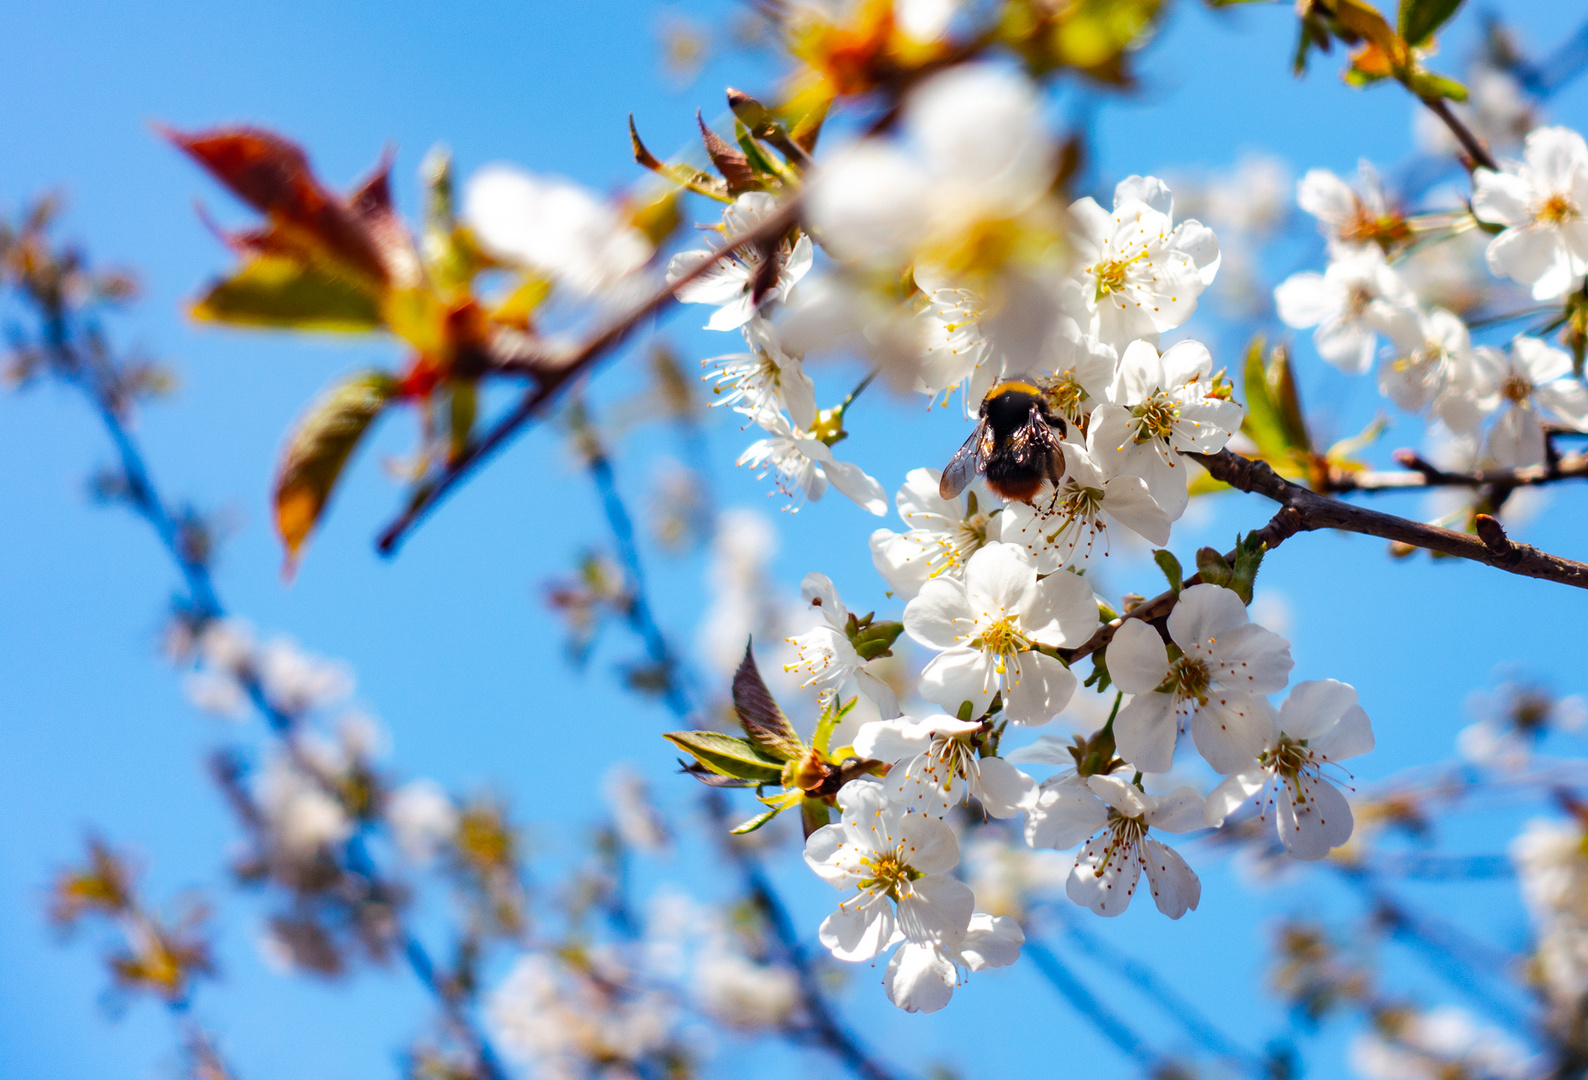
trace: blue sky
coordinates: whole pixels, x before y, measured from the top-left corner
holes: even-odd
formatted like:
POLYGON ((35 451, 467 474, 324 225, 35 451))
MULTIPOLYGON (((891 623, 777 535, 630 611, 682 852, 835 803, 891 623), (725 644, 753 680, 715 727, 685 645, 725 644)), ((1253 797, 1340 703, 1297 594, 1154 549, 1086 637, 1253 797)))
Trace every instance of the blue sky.
MULTIPOLYGON (((501 159, 611 189, 635 179, 623 123, 630 110, 658 152, 686 144, 696 106, 715 114, 724 84, 765 91, 768 72, 748 58, 717 60, 687 89, 657 74, 658 8, 609 0, 572 4, 63 3, 6 5, 7 45, 0 83, 0 207, 55 188, 70 199, 66 229, 104 261, 139 267, 147 296, 117 327, 118 340, 171 358, 183 376, 179 396, 146 412, 139 432, 167 494, 231 512, 239 528, 222 555, 218 583, 232 610, 357 669, 360 699, 392 732, 394 766, 467 792, 485 783, 512 796, 539 852, 566 858, 599 805, 598 773, 556 767, 548 754, 571 735, 594 740, 598 759, 636 760, 669 805, 686 808, 694 793, 670 775, 663 711, 620 694, 608 674, 629 645, 611 638, 583 676, 562 666, 560 630, 540 601, 540 586, 604 533, 595 498, 549 431, 533 431, 450 501, 393 562, 375 557, 369 540, 398 499, 378 459, 401 452, 410 433, 399 419, 358 462, 293 586, 284 586, 264 499, 283 429, 335 373, 395 358, 385 346, 202 329, 183 320, 182 302, 228 259, 192 211, 195 197, 231 221, 237 209, 148 127, 258 122, 301 140, 327 179, 345 185, 395 145, 399 200, 413 207, 417 160, 436 141, 451 145, 461 172, 501 159)), ((153 1076, 172 1060, 168 1020, 146 1003, 111 1021, 95 1004, 105 981, 91 941, 61 948, 41 919, 42 886, 92 825, 143 855, 153 898, 200 886, 216 900, 223 981, 202 991, 200 1007, 247 1078, 358 1079, 394 1076, 394 1055, 426 1015, 424 997, 398 969, 328 988, 274 975, 257 958, 258 904, 226 887, 223 868, 234 827, 199 767, 203 751, 225 740, 256 738, 193 713, 157 652, 161 613, 175 585, 170 569, 139 522, 89 504, 84 479, 109 451, 80 400, 49 386, 0 402, 0 836, 0 1076, 153 1076)), ((1335 676, 1356 684, 1378 730, 1379 751, 1362 766, 1368 778, 1448 755, 1465 696, 1500 662, 1523 662, 1582 692, 1573 628, 1588 608, 1579 594, 1468 565, 1391 564, 1377 540, 1321 535, 1295 539, 1269 561, 1263 579, 1292 609, 1297 678, 1335 676)), ((1246 148, 1282 154, 1296 170, 1401 160, 1409 147, 1411 103, 1396 90, 1347 91, 1327 57, 1300 83, 1287 72, 1294 24, 1287 4, 1213 15, 1186 4, 1142 60, 1143 89, 1099 113, 1098 176, 1228 165, 1246 148)), ((884 1003, 870 968, 855 973, 854 1016, 904 1065, 944 1060, 979 1078, 1068 1064, 1120 1075, 1127 1068, 1026 966, 974 983, 938 1018, 905 1017, 884 1003), (972 1044, 963 1032, 1007 1027, 1008 1037, 972 1044)), ((1204 906, 1176 925, 1142 905, 1101 930, 1162 966, 1181 991, 1232 1017, 1229 1028, 1255 1046, 1281 1022, 1261 1000, 1263 930, 1275 912, 1344 910, 1330 889, 1247 890, 1224 864, 1203 856, 1204 906)), ((889 610, 863 541, 875 522, 838 497, 784 516, 778 577, 792 587, 812 568, 829 572, 855 608, 889 610)), ((847 453, 894 490, 910 468, 943 460, 964 436, 958 420, 874 393, 856 406, 847 453)), ((1514 949, 1526 930, 1506 885, 1424 887, 1413 895, 1514 949)), ((703 561, 651 559, 662 625, 687 642, 703 599, 703 561)), ((721 420, 708 433, 722 505, 769 508, 760 485, 730 464, 745 437, 721 420)), ((1581 492, 1562 489, 1526 538, 1552 551, 1583 557, 1581 492)), ((1267 520, 1267 505, 1231 495, 1206 524, 1175 533, 1181 556, 1267 520)), ((1303 344, 1304 386, 1348 427, 1371 414, 1371 395, 1327 374, 1303 344)), ((1546 47, 1577 27, 1580 5, 1553 1, 1503 5, 1527 41, 1546 47)), ((788 858, 779 873, 811 929, 832 898, 788 858)), ((670 334, 686 358, 731 350, 696 327, 698 308, 674 320, 670 334)), ((641 502, 654 428, 619 457, 620 485, 641 502)), ((1316 1076, 1343 1075, 1340 1036, 1324 1035, 1309 1061, 1316 1076)), ((1588 79, 1550 103, 1552 117, 1582 126, 1588 79)), ((699 850, 687 848, 641 877, 690 879, 699 850)), ((840 395, 858 372, 842 365, 817 372, 823 397, 840 395)), ((724 2, 677 8, 702 24, 724 26, 733 8, 724 2)), ((619 397, 633 384, 621 364, 598 379, 596 399, 619 397)), ((1460 849, 1497 852, 1504 832, 1473 826, 1460 849)), ((1469 12, 1445 55, 1462 57, 1476 18, 1469 12)), ((1156 580, 1142 570, 1115 586, 1152 592, 1156 580)), ((1176 1045, 1161 1016, 1143 1014, 1140 1024, 1176 1045)), ((766 1062, 787 1075, 795 1059, 778 1050, 766 1062)), ((1390 434, 1384 448, 1414 441, 1411 428, 1390 434)), ((715 1076, 745 1064, 721 1057, 715 1076)))

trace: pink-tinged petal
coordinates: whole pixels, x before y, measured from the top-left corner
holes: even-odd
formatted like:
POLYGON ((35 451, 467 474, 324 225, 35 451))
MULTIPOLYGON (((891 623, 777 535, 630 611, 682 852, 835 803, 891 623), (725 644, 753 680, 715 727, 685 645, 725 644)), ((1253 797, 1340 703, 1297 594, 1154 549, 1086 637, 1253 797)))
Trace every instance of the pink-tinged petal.
POLYGON ((1245 693, 1220 687, 1210 689, 1207 703, 1199 707, 1189 723, 1189 730, 1198 751, 1215 770, 1223 774, 1233 773, 1251 767, 1257 758, 1267 747, 1272 726, 1267 713, 1256 699, 1245 693))
POLYGON ((974 894, 967 884, 945 874, 929 874, 910 883, 906 892, 901 893, 898 908, 899 929, 908 941, 919 943, 957 943, 964 935, 974 908, 974 894))
POLYGON ((979 912, 973 914, 964 940, 959 950, 963 963, 972 972, 1011 965, 1018 959, 1020 947, 1025 942, 1025 936, 1017 921, 1009 916, 993 916, 979 912))
POLYGON ((1328 782, 1313 776, 1302 775, 1299 780, 1305 802, 1296 803, 1293 790, 1282 786, 1277 797, 1276 820, 1279 837, 1292 856, 1304 860, 1320 859, 1349 839, 1354 825, 1353 817, 1349 804, 1342 794, 1328 782))
POLYGON ((1011 818, 1035 804, 1038 790, 1036 781, 1003 759, 994 757, 980 760, 978 764, 980 774, 976 794, 989 815, 998 818, 1011 818))
POLYGON ((1077 678, 1059 660, 1041 653, 1025 652, 1019 654, 1004 677, 1005 694, 1004 713, 1012 722, 1030 725, 1040 725, 1048 722, 1068 704, 1077 685, 1077 678))
POLYGON ((1115 686, 1129 694, 1146 694, 1162 684, 1169 674, 1169 664, 1166 646, 1156 629, 1139 619, 1126 619, 1121 623, 1107 647, 1106 661, 1110 676, 1115 686))
POLYGON ((1089 584, 1079 575, 1065 571, 1050 574, 1036 584, 1032 601, 1022 614, 1021 625, 1029 637, 1046 645, 1073 647, 1088 641, 1098 627, 1100 617, 1096 599, 1089 584))
POLYGON ((863 895, 845 903, 821 923, 818 934, 819 941, 838 959, 857 962, 870 960, 889 946, 898 925, 891 904, 886 898, 878 898, 861 905, 860 899, 871 899, 863 895))
POLYGON ((918 595, 906 605, 902 620, 907 634, 920 644, 939 650, 954 648, 968 641, 973 629, 973 618, 963 582, 948 578, 935 578, 924 583, 918 595))
POLYGON ((1144 838, 1141 845, 1146 874, 1155 902, 1160 912, 1172 919, 1179 919, 1189 910, 1193 910, 1198 906, 1201 891, 1199 879, 1177 852, 1156 840, 1144 838))
POLYGON ((1101 916, 1114 917, 1123 913, 1131 901, 1143 867, 1142 858, 1135 848, 1113 847, 1111 832, 1102 832, 1090 839, 1082 849, 1066 884, 1066 892, 1071 900, 1101 916))
POLYGON ((1370 752, 1374 748, 1375 742, 1369 718, 1360 704, 1349 707, 1333 727, 1310 741, 1309 746, 1318 757, 1331 761, 1341 761, 1370 752))
POLYGON ((1333 679, 1303 681, 1296 684, 1280 707, 1278 726, 1280 731, 1296 740, 1313 740, 1332 728, 1349 708, 1357 703, 1358 696, 1354 687, 1333 679))
POLYGON ((1167 772, 1171 766, 1178 733, 1179 720, 1173 697, 1162 693, 1137 694, 1126 703, 1117 716, 1114 730, 1118 755, 1143 772, 1158 773, 1167 772))
POLYGON ((894 953, 885 971, 883 982, 890 1001, 907 1012, 933 1013, 945 1007, 950 1001, 958 979, 958 972, 953 962, 936 946, 907 942, 894 953))
POLYGON ((1269 777, 1265 769, 1254 768, 1228 776, 1209 794, 1204 805, 1203 820, 1208 827, 1220 827, 1228 816, 1260 791, 1269 777))
POLYGON ((1028 813, 1025 828, 1025 838, 1028 845, 1034 848, 1066 849, 1080 843, 1103 827, 1107 820, 1107 805, 1079 777, 1072 775, 1057 781, 1049 781, 1039 789, 1034 805, 1028 813))
POLYGON ((1214 584, 1198 584, 1183 590, 1167 621, 1170 638, 1183 650, 1201 649, 1215 651, 1221 638, 1230 631, 1248 625, 1249 619, 1245 604, 1234 591, 1214 584))
POLYGON ((1037 585, 1035 562, 1023 548, 1012 544, 990 543, 974 553, 965 566, 965 590, 968 603, 975 616, 990 615, 995 619, 1006 613, 1022 612, 1030 608, 1036 595, 1037 585))
POLYGON ((982 715, 1001 682, 994 669, 994 660, 978 649, 956 648, 942 652, 928 663, 919 682, 919 694, 929 702, 956 713, 964 701, 972 701, 973 715, 982 715))

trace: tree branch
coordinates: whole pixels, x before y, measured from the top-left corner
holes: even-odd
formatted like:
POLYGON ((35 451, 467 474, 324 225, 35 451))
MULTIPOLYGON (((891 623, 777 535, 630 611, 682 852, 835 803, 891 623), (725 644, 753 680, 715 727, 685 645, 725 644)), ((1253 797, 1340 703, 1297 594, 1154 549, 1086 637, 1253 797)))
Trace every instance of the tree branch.
POLYGON ((523 395, 518 404, 435 478, 421 485, 407 507, 380 533, 375 546, 382 555, 392 555, 410 531, 434 509, 448 494, 546 408, 568 383, 622 343, 643 321, 672 302, 677 289, 703 275, 736 250, 780 236, 797 222, 802 198, 798 193, 784 200, 778 210, 751 229, 725 241, 716 258, 704 260, 679 279, 662 286, 612 324, 594 334, 582 346, 563 354, 551 354, 527 339, 521 353, 502 357, 501 368, 534 376, 537 384, 523 395))
POLYGON ((1499 172, 1499 165, 1486 145, 1454 113, 1445 99, 1436 97, 1425 97, 1418 95, 1420 101, 1448 127, 1476 166, 1499 172))
MULTIPOLYGON (((1281 515, 1288 511, 1292 516, 1286 524, 1291 532, 1334 529, 1377 537, 1489 565, 1514 574, 1558 582, 1580 588, 1588 588, 1588 564, 1566 559, 1509 540, 1497 520, 1479 514, 1478 537, 1359 507, 1297 485, 1278 476, 1266 463, 1248 459, 1225 450, 1213 455, 1188 454, 1203 465, 1213 477, 1245 492, 1260 494, 1282 504, 1281 515)), ((1273 528, 1280 515, 1268 526, 1273 528)))
POLYGON ((1563 456, 1554 461, 1515 469, 1484 469, 1465 471, 1446 471, 1428 462, 1412 450, 1396 451, 1395 458, 1408 472, 1351 472, 1332 470, 1327 480, 1329 491, 1341 493, 1356 491, 1371 493, 1441 487, 1493 487, 1500 489, 1542 485, 1563 480, 1588 478, 1588 451, 1563 456))

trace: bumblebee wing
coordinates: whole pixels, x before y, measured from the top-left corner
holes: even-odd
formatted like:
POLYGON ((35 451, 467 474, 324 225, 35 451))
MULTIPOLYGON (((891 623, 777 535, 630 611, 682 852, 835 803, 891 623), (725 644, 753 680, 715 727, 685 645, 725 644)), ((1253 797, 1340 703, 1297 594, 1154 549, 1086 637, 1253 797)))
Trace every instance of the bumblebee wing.
POLYGON ((1065 464, 1060 433, 1041 414, 1037 409, 1033 408, 1029 422, 1011 435, 1011 447, 1019 458, 1028 463, 1045 479, 1056 485, 1062 481, 1065 471, 1065 464))
POLYGON ((970 436, 944 468, 940 483, 940 497, 949 500, 956 499, 975 477, 984 471, 986 458, 992 449, 993 437, 991 429, 985 419, 979 423, 970 436))

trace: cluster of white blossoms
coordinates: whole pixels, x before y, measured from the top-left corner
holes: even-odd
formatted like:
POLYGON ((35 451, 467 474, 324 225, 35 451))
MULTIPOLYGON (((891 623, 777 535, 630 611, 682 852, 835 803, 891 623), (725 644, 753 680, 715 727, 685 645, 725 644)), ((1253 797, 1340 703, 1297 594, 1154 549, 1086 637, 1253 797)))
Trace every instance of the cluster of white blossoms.
POLYGON ((1588 990, 1588 845, 1581 820, 1532 820, 1511 846, 1511 855, 1535 929, 1536 951, 1532 959, 1533 973, 1551 1003, 1570 1016, 1588 990))
MULTIPOLYGON (((847 895, 821 926, 820 940, 841 960, 871 962, 891 949, 883 980, 891 1001, 912 1012, 942 1009, 965 973, 1013 963, 1025 936, 1000 895, 989 911, 962 878, 952 811, 973 796, 984 814, 1023 821, 1030 848, 1079 850, 1063 869, 1067 896, 1103 916, 1122 913, 1145 873, 1158 909, 1176 919, 1199 903, 1198 877, 1160 835, 1218 826, 1240 806, 1254 800, 1296 858, 1318 859, 1350 837, 1353 822, 1336 763, 1372 748, 1372 729, 1352 687, 1330 680, 1300 683, 1278 708, 1267 697, 1285 690, 1293 663, 1287 641, 1251 622, 1241 595, 1216 583, 1183 589, 1164 629, 1127 617, 1106 648, 1106 670, 1121 695, 1107 725, 1074 745, 1047 738, 1002 757, 999 742, 1022 726, 1045 724, 1068 708, 1079 683, 1064 656, 1099 634, 1103 605, 1085 572, 1119 538, 1164 546, 1188 505, 1195 455, 1222 451, 1244 417, 1206 346, 1187 339, 1160 348, 1160 335, 1183 326, 1221 265, 1217 238, 1197 220, 1175 220, 1173 194, 1159 178, 1131 176, 1116 186, 1111 208, 1086 197, 1067 206, 1053 201, 1057 148, 1046 132, 1033 86, 1008 70, 966 64, 927 79, 906 98, 896 138, 870 137, 835 150, 812 173, 806 210, 812 233, 727 260, 702 278, 682 281, 709 253, 679 254, 669 270, 681 300, 715 305, 708 328, 741 331, 751 351, 713 361, 719 398, 768 432, 740 460, 775 471, 785 489, 816 499, 829 482, 866 508, 882 513, 881 489, 856 466, 832 458, 843 416, 818 408, 815 387, 790 339, 811 340, 812 310, 859 332, 891 380, 937 399, 960 392, 970 415, 997 384, 1014 380, 1044 404, 1032 412, 1061 454, 1029 499, 1002 500, 981 484, 949 499, 936 469, 915 468, 894 501, 907 529, 872 534, 872 561, 904 604, 901 632, 929 656, 913 686, 888 685, 877 673, 879 625, 852 615, 825 574, 806 577, 803 598, 821 621, 790 640, 797 657, 785 668, 826 698, 867 697, 880 718, 858 725, 852 752, 877 767, 836 792, 840 820, 810 832, 804 857, 814 872, 847 895), (1157 795, 1183 730, 1221 780, 1208 796, 1188 786, 1157 795), (902 311, 879 318, 879 280, 914 284, 902 311), (922 700, 941 711, 901 716, 900 699, 922 700), (1060 767, 1041 784, 1016 763, 1060 767), (907 364, 898 359, 899 341, 914 342, 907 364), (818 267, 813 237, 831 264, 818 267)), ((724 232, 738 233, 776 210, 771 195, 742 195, 725 213, 724 232)))
POLYGON ((297 718, 350 697, 354 688, 354 677, 348 665, 307 654, 289 638, 279 637, 260 644, 250 626, 241 619, 213 619, 184 650, 196 664, 184 677, 184 687, 191 702, 205 712, 233 719, 246 715, 256 691, 267 707, 289 718, 297 718))
POLYGON ((1324 272, 1297 272, 1277 287, 1274 296, 1281 320, 1296 328, 1316 327, 1314 340, 1321 357, 1350 374, 1367 373, 1379 359, 1379 389, 1402 409, 1428 415, 1454 436, 1455 456, 1463 467, 1525 467, 1545 461, 1547 426, 1588 431, 1588 391, 1574 375, 1571 355, 1533 336, 1516 336, 1505 348, 1473 344, 1468 327, 1458 315, 1442 308, 1424 308, 1392 262, 1423 236, 1484 227, 1494 233, 1486 252, 1490 272, 1529 287, 1535 302, 1566 305, 1583 287, 1588 255, 1588 146, 1576 131, 1546 126, 1526 135, 1522 161, 1504 161, 1499 171, 1481 168, 1474 171, 1470 214, 1431 215, 1426 224, 1406 217, 1388 201, 1366 162, 1357 187, 1324 170, 1309 171, 1298 184, 1298 204, 1318 219, 1327 238, 1330 263, 1324 272))

